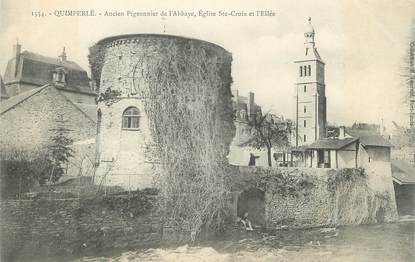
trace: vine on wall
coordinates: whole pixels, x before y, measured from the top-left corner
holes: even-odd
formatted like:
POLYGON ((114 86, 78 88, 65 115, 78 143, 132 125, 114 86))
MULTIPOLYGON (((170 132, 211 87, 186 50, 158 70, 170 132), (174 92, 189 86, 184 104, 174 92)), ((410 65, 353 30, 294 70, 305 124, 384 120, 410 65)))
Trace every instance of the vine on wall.
POLYGON ((278 169, 278 174, 267 175, 267 174, 260 177, 259 183, 259 187, 265 191, 269 192, 273 194, 277 194, 283 197, 296 197, 305 196, 309 195, 311 191, 316 185, 314 177, 308 174, 302 172, 299 174, 294 175, 290 172, 282 169, 278 169))
POLYGON ((129 79, 138 95, 143 101, 153 139, 157 146, 156 154, 162 166, 161 173, 156 176, 156 183, 161 190, 160 199, 166 223, 175 227, 184 232, 198 233, 204 228, 219 230, 224 226, 223 222, 226 216, 226 200, 229 192, 228 179, 226 170, 229 147, 234 135, 235 129, 232 119, 231 84, 231 55, 223 49, 208 43, 188 39, 164 37, 155 39, 151 37, 138 37, 134 43, 119 47, 116 51, 106 50, 106 61, 112 58, 120 58, 126 66, 122 73, 124 79, 129 79))
POLYGON ((388 192, 376 192, 368 186, 368 176, 366 172, 363 168, 344 168, 346 169, 336 170, 330 173, 328 178, 327 189, 331 194, 332 204, 331 216, 329 219, 332 224, 336 225, 361 224, 379 222, 383 222, 386 216, 390 216, 393 212, 392 201, 388 192))

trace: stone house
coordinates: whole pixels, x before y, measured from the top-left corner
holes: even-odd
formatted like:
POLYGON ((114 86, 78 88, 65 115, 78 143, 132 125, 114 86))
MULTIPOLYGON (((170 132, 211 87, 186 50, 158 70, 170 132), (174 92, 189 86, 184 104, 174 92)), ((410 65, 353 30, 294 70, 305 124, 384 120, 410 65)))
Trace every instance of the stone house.
POLYGON ((21 46, 18 42, 13 48, 14 56, 9 60, 5 71, 4 78, 5 90, 10 97, 41 87, 47 84, 54 84, 56 88, 61 90, 71 100, 76 103, 80 103, 95 104, 96 93, 91 87, 87 72, 76 63, 67 59, 65 47, 58 58, 49 57, 27 51, 21 51, 21 46))
MULTIPOLYGON (((22 151, 30 154, 49 145, 51 141, 52 129, 56 128, 57 122, 63 120, 64 121, 64 127, 70 130, 69 137, 75 141, 84 140, 88 138, 94 138, 96 133, 96 105, 75 103, 67 97, 65 92, 59 87, 47 84, 39 88, 35 88, 12 97, 2 102, 0 106, 0 123, 2 127, 2 131, 0 134, 0 146, 3 154, 14 151, 22 151)), ((70 162, 67 169, 67 175, 79 175, 79 169, 78 164, 85 152, 77 149, 74 145, 75 152, 74 157, 70 162)))
MULTIPOLYGON (((22 52, 20 43, 15 43, 13 57, 8 61, 4 76, 4 87, 2 82, 2 99, 10 98, 1 102, 0 118, 2 129, 0 144, 3 153, 15 150, 31 153, 50 144, 51 131, 56 125, 56 121, 65 121, 65 127, 71 130, 70 135, 75 142, 73 146, 75 152, 75 156, 68 165, 68 175, 85 175, 86 168, 77 167, 85 165, 83 159, 88 155, 89 162, 94 161, 95 152, 95 143, 90 143, 86 145, 79 145, 79 141, 83 141, 91 138, 95 141, 96 128, 97 108, 95 100, 96 94, 91 86, 87 72, 76 63, 67 59, 65 47, 60 56, 56 58, 45 56, 27 51, 22 52)), ((89 170, 92 164, 88 164, 89 170)))
POLYGON ((357 167, 358 163, 358 157, 359 140, 355 138, 346 138, 342 139, 337 138, 333 139, 321 139, 313 143, 307 147, 308 154, 305 159, 307 167, 330 168, 353 168, 357 167))
POLYGON ((232 90, 232 96, 233 94, 232 102, 234 110, 234 121, 236 129, 235 136, 231 144, 238 146, 242 144, 247 141, 250 136, 251 132, 250 128, 248 124, 250 119, 254 118, 258 114, 262 114, 262 110, 260 106, 255 103, 255 95, 253 92, 249 92, 247 97, 240 96, 238 90, 232 90))
POLYGON ((257 165, 266 164, 266 151, 265 154, 260 150, 256 150, 251 148, 244 145, 248 141, 251 136, 251 128, 249 125, 249 121, 258 114, 262 114, 262 110, 260 106, 255 103, 255 95, 253 92, 249 92, 247 97, 240 95, 238 89, 234 89, 232 92, 232 102, 234 113, 235 135, 230 146, 230 151, 228 157, 229 163, 237 165, 248 165, 250 153, 254 153, 256 155, 265 156, 261 157, 257 160, 257 165))

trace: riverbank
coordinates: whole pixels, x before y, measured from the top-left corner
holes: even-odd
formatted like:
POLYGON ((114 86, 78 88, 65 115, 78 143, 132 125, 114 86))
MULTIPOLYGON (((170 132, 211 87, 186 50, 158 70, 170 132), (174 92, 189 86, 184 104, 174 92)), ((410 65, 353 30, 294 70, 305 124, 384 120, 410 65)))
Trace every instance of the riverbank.
POLYGON ((179 247, 132 250, 126 252, 105 256, 84 257, 72 261, 76 262, 87 261, 211 261, 219 262, 240 261, 343 261, 415 261, 414 241, 415 221, 385 224, 352 226, 347 226, 336 228, 317 228, 304 230, 282 230, 276 231, 271 234, 256 234, 241 236, 241 238, 232 238, 216 241, 210 241, 191 247, 186 245, 179 247))

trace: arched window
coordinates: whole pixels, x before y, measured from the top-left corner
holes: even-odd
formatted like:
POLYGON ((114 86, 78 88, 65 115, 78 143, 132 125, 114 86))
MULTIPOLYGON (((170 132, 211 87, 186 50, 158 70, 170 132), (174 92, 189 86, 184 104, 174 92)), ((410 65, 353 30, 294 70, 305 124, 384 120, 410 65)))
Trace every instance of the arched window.
POLYGON ((139 124, 140 114, 138 108, 134 107, 129 107, 123 112, 122 119, 122 129, 137 129, 139 128, 139 124))

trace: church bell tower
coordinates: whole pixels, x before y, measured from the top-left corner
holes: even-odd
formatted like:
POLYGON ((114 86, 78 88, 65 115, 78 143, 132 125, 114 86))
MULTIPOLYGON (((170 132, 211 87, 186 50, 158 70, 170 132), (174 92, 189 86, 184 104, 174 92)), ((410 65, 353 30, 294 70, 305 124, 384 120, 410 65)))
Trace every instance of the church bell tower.
POLYGON ((325 72, 325 65, 320 56, 315 45, 315 32, 311 23, 311 19, 310 17, 304 34, 305 38, 303 53, 301 58, 295 62, 297 70, 297 79, 295 85, 296 90, 295 94, 296 106, 296 114, 295 118, 296 122, 295 141, 295 145, 296 147, 313 143, 313 142, 326 136, 326 107, 325 84, 324 76, 325 72))

